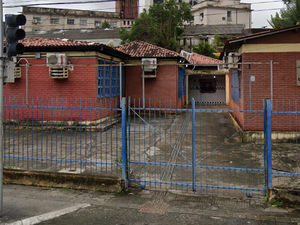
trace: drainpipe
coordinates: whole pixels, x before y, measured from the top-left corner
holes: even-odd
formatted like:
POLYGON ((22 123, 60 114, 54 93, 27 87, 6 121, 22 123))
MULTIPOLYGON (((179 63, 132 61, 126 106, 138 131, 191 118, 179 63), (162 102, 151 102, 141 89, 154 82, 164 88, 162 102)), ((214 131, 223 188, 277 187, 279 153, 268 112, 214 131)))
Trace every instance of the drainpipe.
POLYGON ((142 90, 143 94, 142 92, 143 98, 143 109, 145 109, 145 81, 144 72, 144 68, 142 65, 142 90))
POLYGON ((28 105, 29 104, 28 97, 28 77, 29 67, 29 63, 27 59, 25 58, 20 58, 18 62, 17 61, 17 65, 21 60, 25 60, 26 62, 26 104, 28 105))
POLYGON ((122 101, 122 90, 123 92, 122 87, 122 64, 120 61, 119 66, 120 76, 119 80, 120 79, 119 83, 120 81, 120 105, 122 101))

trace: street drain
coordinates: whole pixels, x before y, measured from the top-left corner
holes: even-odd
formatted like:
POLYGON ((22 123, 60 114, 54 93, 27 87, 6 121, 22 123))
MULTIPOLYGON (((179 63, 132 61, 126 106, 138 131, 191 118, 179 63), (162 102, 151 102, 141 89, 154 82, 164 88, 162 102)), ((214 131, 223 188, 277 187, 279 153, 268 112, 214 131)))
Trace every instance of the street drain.
POLYGON ((149 213, 160 214, 164 214, 166 212, 169 205, 161 203, 146 203, 140 208, 139 212, 149 213))

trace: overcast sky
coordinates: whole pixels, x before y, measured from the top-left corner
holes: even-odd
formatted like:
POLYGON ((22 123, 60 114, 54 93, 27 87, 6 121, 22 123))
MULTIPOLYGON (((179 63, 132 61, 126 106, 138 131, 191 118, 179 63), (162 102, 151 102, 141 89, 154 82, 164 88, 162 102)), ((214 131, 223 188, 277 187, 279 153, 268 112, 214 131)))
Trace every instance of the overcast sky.
MULTIPOLYGON (((21 5, 36 4, 46 4, 44 5, 39 5, 39 7, 67 8, 71 9, 92 10, 114 11, 114 2, 102 0, 106 3, 95 3, 91 4, 91 3, 78 4, 56 5, 46 5, 51 3, 72 2, 79 2, 90 1, 88 0, 29 0, 2 0, 4 3, 4 14, 15 13, 22 12, 22 7, 16 7, 21 5), (12 6, 14 8, 6 8, 12 6)), ((251 7, 253 11, 252 14, 252 27, 257 28, 265 26, 270 27, 267 20, 270 20, 271 15, 275 15, 275 13, 279 11, 279 9, 283 8, 283 4, 281 0, 243 0, 240 2, 248 3, 252 3, 251 7)), ((140 12, 145 4, 144 0, 140 0, 140 12)))

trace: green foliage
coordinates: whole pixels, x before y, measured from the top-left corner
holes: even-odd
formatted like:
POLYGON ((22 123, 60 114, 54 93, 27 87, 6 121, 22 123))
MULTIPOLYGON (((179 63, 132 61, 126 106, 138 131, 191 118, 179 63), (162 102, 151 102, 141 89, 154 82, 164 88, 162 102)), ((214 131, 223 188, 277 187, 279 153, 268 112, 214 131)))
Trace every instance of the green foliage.
POLYGON ((214 39, 211 45, 208 41, 200 41, 198 45, 197 46, 193 45, 193 51, 196 53, 210 57, 214 58, 218 58, 219 57, 215 54, 218 53, 217 48, 218 47, 223 46, 223 42, 221 40, 219 33, 219 31, 216 31, 214 37, 214 39))
POLYGON ((292 0, 294 1, 290 1, 290 3, 286 4, 286 9, 281 9, 280 12, 275 14, 275 16, 271 16, 271 20, 267 22, 272 26, 272 28, 276 29, 280 28, 294 25, 299 24, 300 20, 300 0, 292 0))
POLYGON ((215 45, 213 46, 218 47, 223 46, 223 44, 220 37, 219 32, 220 31, 216 31, 214 35, 214 39, 212 45, 215 45))
POLYGON ((278 207, 282 207, 283 204, 282 203, 280 200, 271 200, 270 202, 273 206, 278 207))
POLYGON ((110 23, 109 22, 105 20, 102 24, 102 28, 110 28, 110 23))
POLYGON ((214 53, 217 53, 216 46, 212 44, 209 44, 209 42, 200 41, 198 45, 197 46, 193 46, 193 51, 196 53, 210 57, 214 58, 218 58, 217 57, 214 53))
POLYGON ((178 5, 175 0, 168 0, 161 3, 157 3, 150 7, 148 12, 145 10, 141 13, 139 18, 135 20, 135 22, 132 27, 130 31, 123 28, 119 34, 122 41, 122 44, 138 40, 144 41, 152 44, 172 50, 176 50, 177 40, 183 35, 184 31, 184 22, 188 22, 193 20, 193 16, 191 12, 189 4, 183 2, 178 5))

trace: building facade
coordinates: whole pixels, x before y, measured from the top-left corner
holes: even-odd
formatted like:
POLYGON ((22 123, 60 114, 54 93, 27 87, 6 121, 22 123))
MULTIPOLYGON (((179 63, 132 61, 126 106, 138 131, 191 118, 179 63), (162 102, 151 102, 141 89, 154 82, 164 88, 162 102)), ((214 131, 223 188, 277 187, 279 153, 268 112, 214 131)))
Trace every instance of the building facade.
MULTIPOLYGON (((300 35, 299 31, 300 25, 294 26, 247 35, 232 39, 226 41, 223 51, 220 57, 225 62, 229 62, 231 66, 230 73, 230 109, 235 110, 263 110, 263 99, 272 99, 273 105, 273 110, 284 111, 297 111, 297 104, 300 100, 300 35)), ((251 123, 251 115, 237 112, 233 114, 241 127, 246 130, 263 130, 263 117, 260 117, 251 123)), ((276 116, 272 116, 277 124, 277 128, 284 131, 288 130, 295 131, 300 125, 299 121, 295 115, 290 115, 289 120, 292 122, 286 127, 282 118, 276 121, 276 116)))
POLYGON ((233 24, 240 24, 244 25, 246 29, 251 27, 251 4, 246 3, 242 3, 238 0, 205 0, 200 2, 192 7, 192 11, 194 18, 193 24, 196 25, 198 24, 203 25, 217 25, 224 24, 222 25, 233 24))
POLYGON ((186 80, 184 64, 180 65, 179 61, 181 57, 177 52, 172 51, 141 41, 135 41, 121 46, 116 49, 126 54, 130 55, 130 57, 127 61, 127 65, 125 69, 126 96, 131 98, 131 104, 142 106, 144 101, 145 107, 155 107, 159 108, 163 106, 158 104, 166 101, 171 108, 180 108, 186 104, 186 80))
MULTIPOLYGON (((101 28, 103 23, 106 21, 109 23, 111 28, 122 27, 131 27, 134 22, 134 19, 138 17, 135 9, 138 7, 138 3, 131 5, 135 5, 129 12, 127 4, 120 8, 117 4, 120 1, 116 1, 116 8, 116 12, 93 11, 51 8, 29 7, 23 6, 23 14, 27 17, 27 22, 24 28, 26 32, 31 31, 40 31, 59 30, 76 29, 80 29, 101 28)), ((138 2, 137 0, 134 2, 138 2)))
MULTIPOLYGON (((25 53, 21 56, 16 58, 16 63, 19 73, 15 75, 14 83, 7 83, 4 87, 5 104, 10 105, 13 99, 18 99, 15 101, 29 106, 46 105, 46 102, 58 102, 55 104, 66 107, 79 106, 83 104, 88 104, 93 107, 104 108, 107 106, 106 102, 110 102, 114 107, 119 107, 121 97, 122 97, 125 83, 120 84, 124 79, 124 75, 121 71, 121 64, 127 55, 103 44, 91 44, 87 42, 71 41, 67 41, 59 39, 31 38, 27 38, 22 41, 25 47, 25 53)), ((85 115, 78 110, 67 110, 62 115, 58 110, 60 120, 71 121, 69 120, 77 121, 88 120, 95 121, 115 113, 111 111, 100 111, 91 115, 85 115)), ((32 109, 27 115, 28 119, 41 120, 43 117, 44 110, 38 111, 32 109)), ((5 116, 15 114, 15 118, 22 118, 19 111, 12 111, 6 106, 5 116)))

